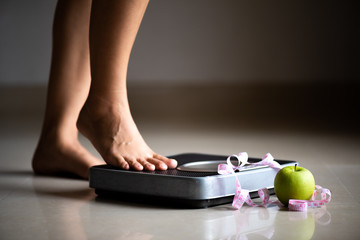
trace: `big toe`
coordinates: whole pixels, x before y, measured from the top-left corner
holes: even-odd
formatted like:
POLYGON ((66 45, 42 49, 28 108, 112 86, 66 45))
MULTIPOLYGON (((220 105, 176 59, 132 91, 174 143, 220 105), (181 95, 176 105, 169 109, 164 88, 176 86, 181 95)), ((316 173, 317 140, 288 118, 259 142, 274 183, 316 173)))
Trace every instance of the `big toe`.
POLYGON ((154 154, 154 158, 155 158, 165 163, 169 169, 173 169, 176 168, 178 163, 177 162, 175 159, 170 159, 161 155, 157 154, 154 154))

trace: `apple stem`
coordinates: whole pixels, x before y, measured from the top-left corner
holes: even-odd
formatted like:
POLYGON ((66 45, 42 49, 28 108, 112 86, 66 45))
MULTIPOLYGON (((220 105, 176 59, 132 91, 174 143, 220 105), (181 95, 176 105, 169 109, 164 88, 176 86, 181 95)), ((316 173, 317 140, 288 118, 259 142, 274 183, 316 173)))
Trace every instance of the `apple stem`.
POLYGON ((297 164, 295 164, 294 172, 295 171, 296 171, 297 164))

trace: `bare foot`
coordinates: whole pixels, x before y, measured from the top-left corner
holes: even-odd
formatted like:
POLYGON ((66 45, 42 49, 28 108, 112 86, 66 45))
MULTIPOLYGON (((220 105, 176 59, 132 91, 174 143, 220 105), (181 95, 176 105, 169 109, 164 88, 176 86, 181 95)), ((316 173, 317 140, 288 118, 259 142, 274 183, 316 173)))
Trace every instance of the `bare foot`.
POLYGON ((139 170, 146 170, 150 171, 157 170, 165 170, 168 168, 175 168, 177 164, 176 160, 167 158, 153 152, 145 142, 138 130, 130 112, 128 104, 126 99, 120 103, 114 103, 96 96, 93 100, 89 97, 83 109, 80 114, 78 125, 79 131, 88 138, 101 155, 105 161, 109 164, 126 170, 130 169, 139 170))
MULTIPOLYGON (((64 135, 63 138, 54 133, 43 134, 35 151, 32 162, 32 166, 35 174, 47 175, 70 174, 75 175, 84 179, 88 179, 89 168, 95 165, 104 164, 104 162, 91 155, 80 143, 77 138, 77 134, 72 134, 64 135)), ((75 133, 78 133, 75 128, 75 133)))

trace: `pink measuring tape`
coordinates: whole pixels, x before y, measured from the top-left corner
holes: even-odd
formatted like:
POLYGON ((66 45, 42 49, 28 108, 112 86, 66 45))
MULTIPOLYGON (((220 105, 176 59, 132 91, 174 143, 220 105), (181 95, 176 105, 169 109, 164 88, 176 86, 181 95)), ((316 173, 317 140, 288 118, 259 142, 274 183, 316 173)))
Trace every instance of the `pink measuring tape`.
MULTIPOLYGON (((258 194, 262 201, 262 203, 258 204, 254 203, 250 197, 249 190, 242 189, 240 182, 234 171, 243 169, 244 165, 247 164, 254 166, 268 166, 272 168, 277 172, 283 167, 277 162, 274 159, 270 153, 267 153, 262 159, 262 160, 256 163, 248 163, 248 155, 245 151, 236 155, 232 155, 227 158, 227 164, 218 164, 218 173, 223 175, 226 174, 234 174, 236 181, 236 190, 234 198, 232 205, 234 208, 239 209, 246 203, 250 206, 255 207, 261 206, 265 207, 271 204, 275 204, 282 205, 278 200, 274 201, 270 201, 270 194, 268 189, 264 188, 258 190, 258 194), (238 165, 234 166, 231 162, 231 157, 235 157, 238 161, 238 165)), ((307 211, 307 207, 320 207, 330 202, 331 198, 331 191, 320 186, 316 185, 311 200, 302 200, 290 199, 288 207, 290 211, 307 211), (320 196, 319 200, 315 199, 320 196)))

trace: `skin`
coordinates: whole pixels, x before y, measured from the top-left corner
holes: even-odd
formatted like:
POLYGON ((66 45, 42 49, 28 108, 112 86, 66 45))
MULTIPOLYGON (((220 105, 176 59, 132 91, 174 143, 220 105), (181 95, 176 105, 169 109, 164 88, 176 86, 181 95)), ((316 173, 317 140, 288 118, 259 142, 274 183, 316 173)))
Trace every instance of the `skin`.
POLYGON ((100 154, 106 163, 123 169, 146 170, 165 170, 169 168, 175 168, 177 164, 176 160, 167 158, 156 153, 147 145, 137 128, 130 111, 127 95, 126 81, 129 58, 139 27, 148 4, 148 0, 109 0, 105 1, 97 0, 92 1, 86 0, 59 0, 56 10, 53 28, 53 49, 46 108, 43 126, 39 142, 34 154, 32 165, 35 173, 55 175, 61 173, 70 173, 83 178, 88 178, 88 171, 91 166, 105 163, 90 154, 78 141, 78 131, 88 138, 100 154))

